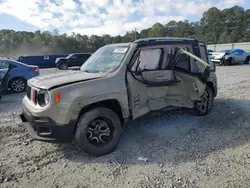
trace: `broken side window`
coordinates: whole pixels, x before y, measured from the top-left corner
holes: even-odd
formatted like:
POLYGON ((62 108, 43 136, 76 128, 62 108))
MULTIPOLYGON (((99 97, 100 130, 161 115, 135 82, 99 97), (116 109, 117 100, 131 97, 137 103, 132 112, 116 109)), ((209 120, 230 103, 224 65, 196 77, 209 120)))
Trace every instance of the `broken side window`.
POLYGON ((201 59, 205 61, 206 62, 208 62, 206 49, 205 48, 204 44, 200 44, 200 49, 201 59))
POLYGON ((185 54, 181 54, 176 64, 176 69, 177 69, 185 71, 189 71, 190 70, 189 66, 190 68, 190 58, 185 54))
POLYGON ((160 65, 160 63, 162 55, 162 49, 145 49, 141 50, 139 55, 134 64, 132 68, 132 71, 137 71, 150 70, 154 70, 159 69, 160 65))

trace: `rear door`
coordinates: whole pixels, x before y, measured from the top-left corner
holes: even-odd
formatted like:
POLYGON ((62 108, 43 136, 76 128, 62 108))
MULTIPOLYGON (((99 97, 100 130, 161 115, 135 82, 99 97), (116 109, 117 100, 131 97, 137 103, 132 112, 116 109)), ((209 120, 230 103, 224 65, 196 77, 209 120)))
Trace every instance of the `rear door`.
MULTIPOLYGON (((168 104, 171 106, 176 106, 183 107, 192 108, 194 104, 194 101, 199 100, 202 94, 204 93, 206 85, 205 82, 206 79, 209 75, 209 65, 203 60, 196 56, 203 56, 202 52, 201 54, 199 43, 198 45, 197 43, 186 47, 184 49, 182 45, 177 47, 180 48, 176 62, 174 62, 173 69, 176 79, 179 81, 177 85, 169 86, 169 88, 167 95, 168 104)), ((207 61, 207 55, 204 54, 204 59, 205 57, 207 61)))
POLYGON ((75 66, 81 66, 90 56, 90 54, 79 54, 78 57, 79 55, 79 60, 77 65, 75 66))
MULTIPOLYGON (((193 107, 193 101, 198 100, 203 93, 206 85, 199 79, 200 72, 191 73, 191 58, 186 55, 181 55, 178 61, 173 60, 177 56, 176 49, 174 54, 173 46, 162 46, 146 47, 138 49, 128 67, 127 77, 128 89, 132 114, 134 119, 151 111, 158 110, 167 107, 175 106, 176 107, 193 107), (168 52, 172 50, 173 54, 168 52)), ((188 50, 192 50, 190 46, 188 50)))

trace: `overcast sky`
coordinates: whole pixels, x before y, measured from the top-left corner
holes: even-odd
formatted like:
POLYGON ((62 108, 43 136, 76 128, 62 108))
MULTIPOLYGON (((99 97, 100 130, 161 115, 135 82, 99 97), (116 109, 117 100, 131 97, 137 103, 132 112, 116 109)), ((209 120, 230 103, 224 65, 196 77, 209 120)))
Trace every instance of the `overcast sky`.
POLYGON ((39 29, 52 31, 57 28, 62 33, 69 33, 74 32, 88 35, 95 34, 100 35, 105 34, 109 34, 113 36, 118 34, 123 35, 126 31, 130 31, 136 27, 139 30, 150 27, 154 22, 166 23, 171 20, 175 20, 177 21, 187 19, 193 21, 199 20, 203 12, 209 8, 215 6, 222 9, 236 5, 244 7, 245 9, 250 8, 250 0, 166 0, 0 0, 0 29, 8 29, 34 31, 39 29))

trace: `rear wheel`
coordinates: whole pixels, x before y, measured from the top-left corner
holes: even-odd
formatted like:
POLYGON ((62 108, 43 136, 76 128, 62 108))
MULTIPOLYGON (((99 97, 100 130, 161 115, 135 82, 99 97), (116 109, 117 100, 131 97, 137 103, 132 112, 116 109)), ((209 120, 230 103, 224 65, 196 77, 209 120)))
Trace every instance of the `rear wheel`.
POLYGON ((77 127, 75 135, 75 140, 78 147, 83 151, 90 155, 95 156, 99 156, 107 154, 113 151, 116 147, 119 142, 121 133, 121 123, 120 119, 117 114, 108 108, 100 107, 101 108, 96 108, 89 111, 81 115, 81 116, 77 124, 77 127))
POLYGON ((26 83, 27 84, 25 79, 21 78, 15 78, 11 80, 9 85, 12 92, 19 93, 24 91, 26 87, 26 83))
POLYGON ((197 115, 203 116, 207 114, 211 111, 213 104, 214 98, 214 94, 212 90, 209 86, 207 86, 204 93, 201 98, 200 100, 195 103, 195 107, 194 109, 197 115))

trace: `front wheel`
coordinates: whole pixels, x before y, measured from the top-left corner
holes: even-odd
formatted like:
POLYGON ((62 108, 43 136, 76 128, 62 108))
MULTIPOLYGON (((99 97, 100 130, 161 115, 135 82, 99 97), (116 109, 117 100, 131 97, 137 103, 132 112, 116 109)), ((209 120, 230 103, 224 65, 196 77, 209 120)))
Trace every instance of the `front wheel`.
POLYGON ((219 63, 220 66, 225 66, 225 59, 221 59, 219 63))
POLYGON ((197 115, 203 116, 208 114, 211 110, 213 105, 214 97, 214 95, 212 89, 208 86, 207 86, 203 95, 202 95, 200 100, 196 102, 195 103, 195 107, 194 109, 197 115))
POLYGON ((121 123, 120 119, 116 113, 108 108, 100 107, 101 108, 96 108, 89 111, 81 115, 78 122, 76 131, 75 136, 76 145, 83 151, 88 154, 94 156, 101 156, 109 153, 113 151, 116 147, 119 142, 121 133, 121 123))
POLYGON ((63 70, 67 70, 68 69, 68 65, 66 63, 62 63, 59 65, 59 69, 63 70))

